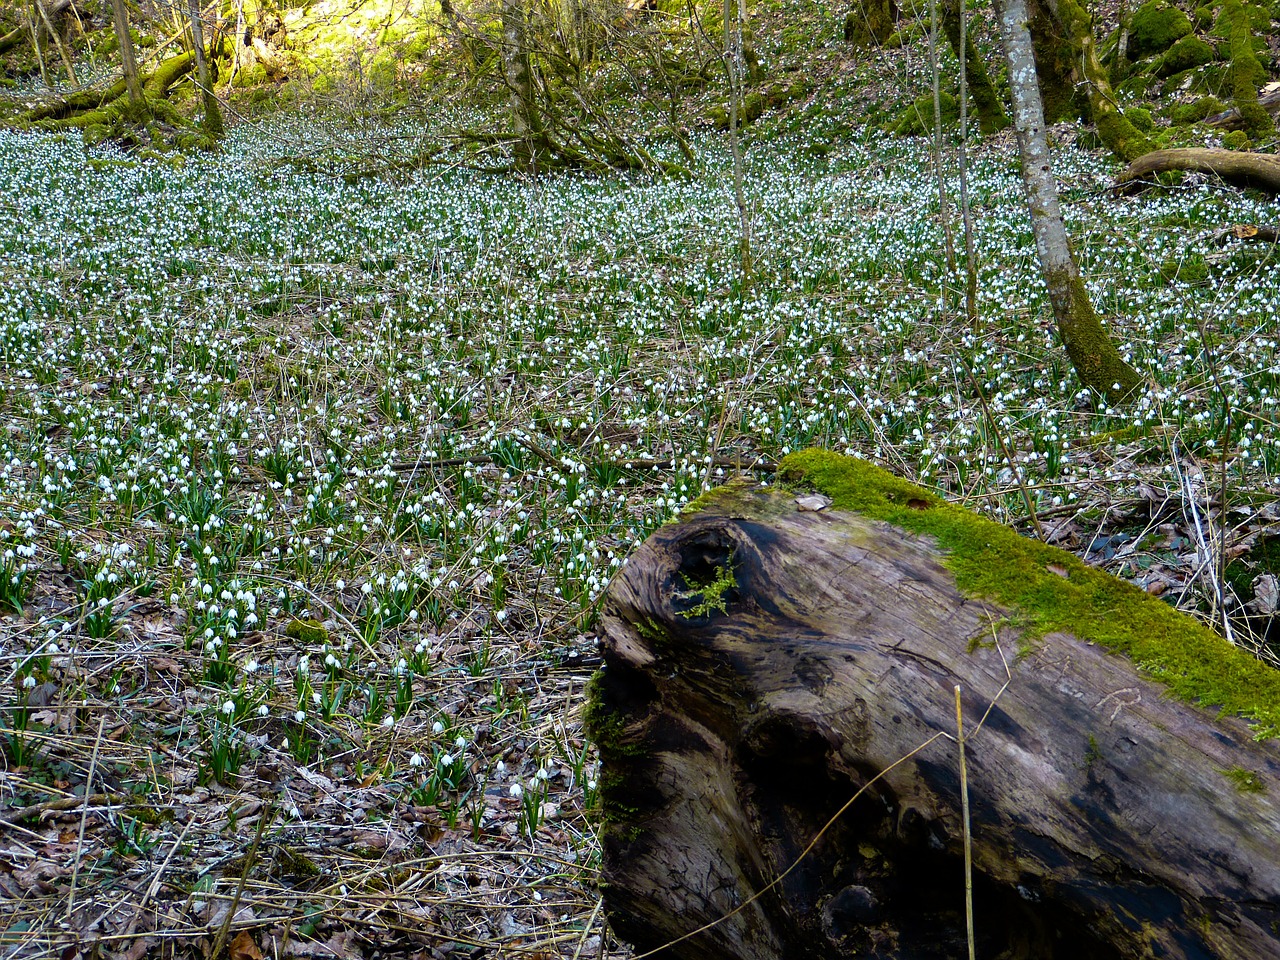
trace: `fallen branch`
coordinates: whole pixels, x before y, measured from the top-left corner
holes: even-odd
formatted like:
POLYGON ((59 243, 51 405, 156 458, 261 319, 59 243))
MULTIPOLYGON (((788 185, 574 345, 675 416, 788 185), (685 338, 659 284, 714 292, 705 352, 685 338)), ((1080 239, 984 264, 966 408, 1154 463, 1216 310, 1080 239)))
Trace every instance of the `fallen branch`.
MULTIPOLYGON (((1238 108, 1234 107, 1208 117, 1203 121, 1208 125, 1227 130, 1243 129, 1245 122, 1238 108)), ((1258 98, 1258 104, 1274 118, 1280 115, 1280 87, 1261 94, 1258 98)))
POLYGON ((1280 157, 1269 154, 1247 153, 1221 149, 1193 148, 1180 148, 1153 151, 1134 160, 1117 179, 1113 189, 1118 193, 1134 192, 1152 184, 1153 175, 1174 171, 1187 171, 1213 174, 1233 186, 1257 188, 1271 194, 1280 194, 1280 157))

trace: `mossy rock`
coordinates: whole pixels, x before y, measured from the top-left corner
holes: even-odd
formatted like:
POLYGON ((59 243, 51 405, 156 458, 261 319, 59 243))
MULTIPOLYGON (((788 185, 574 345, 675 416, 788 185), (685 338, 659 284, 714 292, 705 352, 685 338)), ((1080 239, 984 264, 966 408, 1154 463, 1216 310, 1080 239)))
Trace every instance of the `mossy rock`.
POLYGON ((1189 103, 1175 105, 1167 112, 1172 123, 1179 125, 1188 125, 1202 121, 1211 116, 1226 110, 1225 105, 1218 98, 1211 96, 1206 96, 1189 103))
POLYGON ((1130 25, 1129 54, 1134 60, 1165 53, 1180 39, 1192 33, 1192 22, 1182 10, 1162 0, 1149 0, 1134 11, 1130 25))
MULTIPOLYGON (((899 136, 914 136, 932 132, 934 128, 934 106, 932 93, 917 98, 912 105, 905 109, 894 124, 891 132, 899 136)), ((948 126, 958 122, 959 108, 957 100, 949 92, 941 91, 939 95, 939 105, 943 125, 948 126)))
POLYGON ((1156 63, 1154 71, 1157 76, 1164 78, 1213 62, 1217 55, 1215 49, 1207 42, 1192 34, 1179 39, 1156 63))
POLYGON ((1211 28, 1214 22, 1216 14, 1213 6, 1207 4, 1196 8, 1193 15, 1193 20, 1195 29, 1200 30, 1207 30, 1211 28))
POLYGON ((1124 117, 1140 132, 1148 133, 1154 130, 1156 126, 1155 121, 1149 109, 1142 107, 1131 107, 1123 111, 1124 117))
POLYGON ((1223 138, 1222 145, 1224 149, 1235 151, 1247 151, 1251 149, 1252 144, 1248 135, 1244 130, 1234 130, 1227 133, 1223 138))
POLYGON ((1138 670, 1167 686, 1177 698, 1252 720, 1254 736, 1261 740, 1280 736, 1280 674, 1194 619, 1184 615, 1139 588, 1088 565, 1077 556, 1020 535, 1010 529, 946 501, 937 492, 910 483, 863 461, 821 450, 808 450, 787 456, 779 466, 778 482, 815 489, 831 498, 833 508, 850 510, 935 540, 961 594, 990 601, 1013 612, 1029 646, 1050 633, 1063 632, 1130 658, 1138 670))
POLYGON ((328 642, 330 638, 330 633, 318 620, 310 619, 293 619, 285 627, 285 636, 307 645, 320 645, 328 642))

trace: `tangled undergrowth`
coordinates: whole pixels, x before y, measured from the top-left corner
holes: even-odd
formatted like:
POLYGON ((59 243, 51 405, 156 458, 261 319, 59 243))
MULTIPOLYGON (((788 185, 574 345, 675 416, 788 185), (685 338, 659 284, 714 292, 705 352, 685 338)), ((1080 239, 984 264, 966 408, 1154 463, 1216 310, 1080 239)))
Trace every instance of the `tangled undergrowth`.
POLYGON ((1273 223, 1276 204, 1200 183, 1135 200, 1109 197, 1110 167, 1087 153, 1062 154, 1071 228, 1097 304, 1150 387, 1132 407, 1108 409, 1080 391, 1051 329, 1012 153, 992 145, 970 174, 978 223, 982 331, 967 327, 944 269, 926 148, 906 141, 758 144, 749 157, 754 274, 743 278, 723 145, 702 141, 709 172, 683 180, 573 176, 527 181, 443 168, 388 181, 292 170, 277 154, 315 158, 338 133, 312 121, 279 120, 239 129, 221 154, 175 165, 140 162, 67 135, 0 134, 0 667, 4 672, 0 933, 7 956, 200 956, 225 947, 234 956, 618 955, 597 906, 596 756, 581 732, 581 691, 596 662, 592 616, 603 589, 635 544, 710 486, 743 471, 765 480, 779 455, 813 445, 864 456, 1026 532, 1033 531, 1217 623, 1265 656, 1257 618, 1223 588, 1220 567, 1273 530, 1280 454, 1274 255, 1269 246, 1205 240, 1225 223, 1273 223))

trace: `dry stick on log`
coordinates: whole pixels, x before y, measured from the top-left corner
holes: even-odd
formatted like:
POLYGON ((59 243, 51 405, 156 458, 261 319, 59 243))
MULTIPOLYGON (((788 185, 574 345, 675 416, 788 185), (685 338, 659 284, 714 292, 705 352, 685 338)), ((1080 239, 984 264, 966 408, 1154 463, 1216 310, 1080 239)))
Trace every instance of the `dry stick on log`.
POLYGON ((1245 153, 1228 150, 1200 148, 1178 148, 1153 151, 1134 160, 1117 179, 1114 188, 1117 193, 1134 192, 1152 184, 1150 179, 1156 174, 1174 171, 1188 171, 1214 174, 1233 186, 1256 188, 1272 194, 1280 193, 1280 157, 1268 154, 1245 153))
POLYGON ((1280 676, 1154 599, 1058 551, 941 502, 935 495, 845 458, 805 455, 780 464, 788 480, 810 480, 837 503, 735 483, 708 496, 699 510, 657 531, 609 586, 601 618, 606 667, 594 682, 586 719, 601 750, 605 902, 614 929, 645 952, 710 926, 661 953, 677 959, 886 956, 921 959, 964 955, 963 826, 957 757, 938 741, 903 764, 904 754, 955 726, 953 687, 960 683, 971 714, 998 700, 966 750, 971 803, 975 909, 978 913, 977 953, 1048 960, 1229 957, 1260 960, 1280 954, 1280 747, 1254 738, 1280 730, 1280 676), (968 596, 946 562, 974 578, 993 568, 1008 571, 1010 596, 1050 594, 1078 622, 1079 637, 1053 627, 1050 613, 968 596), (937 542, 902 527, 927 523, 969 539, 970 551, 945 557, 937 542), (1132 656, 1166 673, 1166 687, 1102 645, 1128 635, 1132 656), (1169 695, 1202 689, 1227 715, 1169 695), (1002 651, 989 641, 995 624, 1003 647, 1022 654, 1007 673, 1002 651), (1200 687, 1199 674, 1238 679, 1200 687), (1240 710, 1258 717, 1259 729, 1234 716, 1240 710), (838 818, 850 795, 866 793, 838 818), (862 502, 863 514, 836 507, 862 502))

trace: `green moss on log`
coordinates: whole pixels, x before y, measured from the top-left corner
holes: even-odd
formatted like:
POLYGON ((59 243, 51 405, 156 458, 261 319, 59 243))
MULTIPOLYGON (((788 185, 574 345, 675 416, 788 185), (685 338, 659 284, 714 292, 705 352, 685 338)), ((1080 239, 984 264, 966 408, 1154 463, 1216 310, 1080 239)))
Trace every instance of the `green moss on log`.
POLYGON ((969 596, 988 600, 1013 611, 1029 639, 1061 631, 1129 657, 1139 669, 1163 683, 1179 698, 1251 720, 1258 740, 1280 735, 1280 673, 1240 650, 1203 625, 1130 584, 1088 566, 1072 553, 1017 535, 1014 531, 945 501, 937 493, 904 481, 866 462, 821 450, 807 450, 785 457, 779 468, 780 481, 812 486, 832 499, 834 508, 851 510, 936 540, 961 592, 969 596))

